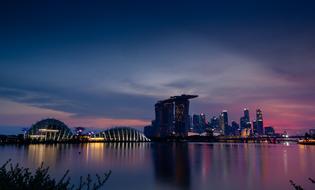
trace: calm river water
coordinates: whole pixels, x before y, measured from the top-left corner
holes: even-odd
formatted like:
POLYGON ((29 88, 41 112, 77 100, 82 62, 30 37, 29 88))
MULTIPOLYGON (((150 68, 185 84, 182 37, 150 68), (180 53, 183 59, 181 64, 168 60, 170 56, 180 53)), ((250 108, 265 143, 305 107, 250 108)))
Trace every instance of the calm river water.
POLYGON ((84 144, 30 145, 26 146, 6 145, 0 146, 0 162, 3 163, 11 157, 14 163, 19 163, 26 167, 37 168, 42 162, 51 168, 51 174, 59 179, 68 168, 73 182, 77 183, 80 176, 89 174, 101 173, 111 169, 112 174, 103 189, 167 189, 171 190, 184 189, 224 189, 228 190, 235 189, 253 189, 257 190, 274 189, 293 189, 289 183, 290 179, 308 189, 315 189, 315 184, 311 184, 308 180, 309 177, 315 178, 315 146, 308 146, 292 144, 239 144, 211 143, 172 143, 168 144, 162 143, 92 143, 84 144))

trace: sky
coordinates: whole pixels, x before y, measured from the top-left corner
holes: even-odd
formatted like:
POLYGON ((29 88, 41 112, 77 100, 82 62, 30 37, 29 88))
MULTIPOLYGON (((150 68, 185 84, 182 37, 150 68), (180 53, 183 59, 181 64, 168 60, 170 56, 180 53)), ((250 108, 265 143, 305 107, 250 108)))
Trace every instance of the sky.
POLYGON ((315 127, 315 3, 311 1, 267 1, 173 1, 167 0, 97 1, 15 1, 0 1, 0 128, 5 133, 29 126, 43 118, 52 117, 62 120, 70 127, 81 126, 101 129, 116 126, 132 126, 140 128, 149 124, 154 118, 154 105, 156 101, 180 94, 198 94, 198 98, 191 100, 190 113, 204 113, 209 117, 219 114, 223 109, 228 111, 230 120, 239 120, 245 107, 250 109, 251 120, 255 119, 255 109, 261 108, 263 112, 264 124, 274 126, 277 132, 287 131, 300 132, 315 127))

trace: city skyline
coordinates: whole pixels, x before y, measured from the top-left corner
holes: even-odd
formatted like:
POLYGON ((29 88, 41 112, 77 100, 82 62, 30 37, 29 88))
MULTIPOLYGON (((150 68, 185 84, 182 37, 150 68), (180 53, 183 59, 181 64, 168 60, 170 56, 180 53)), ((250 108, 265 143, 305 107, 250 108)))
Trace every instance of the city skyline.
POLYGON ((0 9, 0 42, 0 127, 10 130, 29 126, 42 118, 55 117, 74 127, 78 126, 104 128, 115 126, 134 126, 140 128, 149 124, 154 117, 154 102, 178 94, 198 94, 199 98, 190 102, 190 114, 204 113, 209 117, 217 115, 223 110, 228 110, 230 120, 239 121, 244 107, 250 110, 250 118, 255 118, 254 113, 257 108, 263 110, 264 126, 272 126, 278 131, 305 131, 315 126, 314 55, 315 32, 313 2, 299 3, 295 1, 275 2, 270 1, 254 2, 216 2, 168 1, 150 2, 145 1, 129 2, 53 2, 1 2, 0 9))

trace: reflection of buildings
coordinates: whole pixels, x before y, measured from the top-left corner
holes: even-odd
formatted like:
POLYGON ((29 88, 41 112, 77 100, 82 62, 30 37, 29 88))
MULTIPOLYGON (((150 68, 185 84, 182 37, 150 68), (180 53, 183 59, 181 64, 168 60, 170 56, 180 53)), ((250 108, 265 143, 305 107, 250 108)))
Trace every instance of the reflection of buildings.
POLYGON ((169 137, 173 135, 180 137, 184 137, 188 135, 188 129, 190 128, 189 105, 189 99, 196 98, 198 95, 186 95, 184 94, 180 96, 173 96, 168 99, 159 101, 155 105, 155 119, 152 123, 152 126, 145 127, 144 132, 147 137, 158 137, 162 138, 169 137))
POLYGON ((58 167, 62 167, 60 163, 62 163, 69 156, 69 152, 68 149, 72 146, 68 144, 31 144, 26 146, 25 147, 25 152, 27 156, 27 160, 31 163, 36 167, 41 165, 44 162, 45 166, 49 166, 53 168, 58 167))
POLYGON ((97 167, 101 165, 103 166, 105 165, 109 168, 115 167, 119 166, 125 169, 135 168, 139 168, 144 167, 147 158, 145 155, 146 149, 150 147, 148 143, 129 143, 123 142, 119 143, 115 142, 113 143, 94 143, 82 144, 82 150, 83 160, 87 162, 89 165, 93 165, 97 167))
MULTIPOLYGON (((91 169, 96 170, 103 166, 106 169, 119 166, 123 167, 125 169, 135 168, 137 169, 145 167, 145 164, 149 162, 149 158, 150 152, 146 151, 149 148, 150 144, 146 143, 116 143, 93 143, 71 144, 31 144, 22 148, 25 148, 26 160, 30 166, 34 166, 35 168, 43 163, 53 169, 57 168, 61 168, 60 172, 65 172, 65 169, 75 168, 79 167, 82 171, 91 169)), ((65 173, 61 173, 62 176, 65 173)))
POLYGON ((152 156, 154 167, 155 177, 159 185, 166 186, 173 186, 180 189, 190 189, 190 164, 188 148, 188 144, 184 143, 168 144, 170 143, 159 143, 155 144, 152 144, 152 156))

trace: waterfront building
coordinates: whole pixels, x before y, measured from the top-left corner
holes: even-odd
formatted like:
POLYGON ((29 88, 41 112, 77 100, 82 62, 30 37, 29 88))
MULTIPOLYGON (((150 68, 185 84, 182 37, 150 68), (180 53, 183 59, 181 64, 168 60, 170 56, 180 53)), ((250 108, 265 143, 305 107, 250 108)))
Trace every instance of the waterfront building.
POLYGON ((193 117, 193 130, 194 128, 193 132, 200 133, 201 133, 205 132, 206 126, 207 125, 206 122, 206 118, 205 114, 201 113, 202 114, 197 115, 199 114, 194 114, 193 117))
POLYGON ((56 119, 50 118, 36 122, 26 133, 25 136, 28 140, 43 142, 50 141, 54 141, 58 142, 68 140, 72 138, 72 133, 68 126, 66 125, 62 122, 56 119))
POLYGON ((245 128, 241 130, 241 136, 242 138, 246 138, 250 136, 251 134, 251 129, 245 128))
POLYGON ((83 127, 75 127, 75 134, 80 136, 81 135, 82 135, 85 130, 85 128, 83 127))
POLYGON ((315 129, 310 129, 309 132, 310 136, 315 137, 315 129))
POLYGON ((219 116, 219 127, 221 132, 222 130, 222 135, 224 135, 224 130, 225 126, 224 125, 224 120, 222 112, 219 116))
POLYGON ((210 126, 212 129, 216 129, 220 128, 219 125, 219 118, 215 116, 214 116, 210 119, 210 123, 209 121, 210 125, 210 126))
POLYGON ((152 124, 144 127, 144 135, 149 138, 155 137, 156 133, 154 121, 152 121, 152 124))
POLYGON ((173 109, 174 111, 174 104, 171 102, 167 102, 159 102, 155 104, 155 115, 156 113, 155 125, 158 126, 157 131, 158 136, 163 138, 169 136, 174 130, 173 119, 174 121, 174 114, 173 109))
POLYGON ((194 130, 192 131, 194 132, 199 131, 201 124, 201 120, 200 115, 196 114, 194 114, 193 117, 192 125, 194 130))
POLYGON ((232 121, 231 126, 231 130, 230 134, 235 136, 239 136, 240 134, 240 128, 239 124, 235 121, 232 121))
POLYGON ((257 129, 257 121, 255 120, 253 120, 252 124, 253 122, 253 132, 254 134, 258 134, 257 129))
POLYGON ((244 108, 244 118, 246 123, 249 122, 250 122, 250 118, 249 111, 247 108, 244 108))
POLYGON ((229 131, 228 118, 228 112, 225 110, 223 110, 220 115, 219 120, 220 118, 220 128, 222 129, 223 133, 223 135, 229 135, 229 131))
POLYGON ((259 135, 263 135, 264 133, 263 120, 262 111, 259 109, 257 109, 256 112, 256 120, 257 124, 255 125, 257 125, 256 129, 256 133, 259 135))
POLYGON ((252 125, 251 127, 250 117, 249 110, 246 108, 244 108, 244 117, 243 115, 240 119, 240 128, 241 130, 246 128, 247 129, 251 129, 252 125))
POLYGON ((170 98, 175 102, 175 135, 179 137, 184 137, 188 136, 189 122, 190 124, 189 117, 189 99, 194 98, 199 96, 193 95, 186 95, 184 94, 180 96, 174 96, 170 98))
POLYGON ((184 94, 180 96, 173 96, 168 99, 159 101, 155 105, 155 119, 150 127, 145 127, 145 133, 149 133, 149 137, 156 138, 166 138, 171 136, 184 137, 188 136, 188 132, 191 127, 191 118, 189 114, 189 99, 199 97, 196 95, 186 95, 184 94))
POLYGON ((90 141, 93 141, 94 139, 98 141, 119 142, 146 142, 150 141, 150 139, 146 137, 143 133, 136 129, 129 127, 114 127, 116 128, 111 128, 101 132, 90 138, 90 141))
POLYGON ((264 129, 265 135, 270 136, 274 136, 275 135, 275 131, 273 127, 271 126, 267 126, 269 127, 265 127, 265 131, 264 129))
POLYGON ((246 128, 246 124, 245 117, 241 117, 240 120, 240 124, 241 130, 245 128, 246 128))

